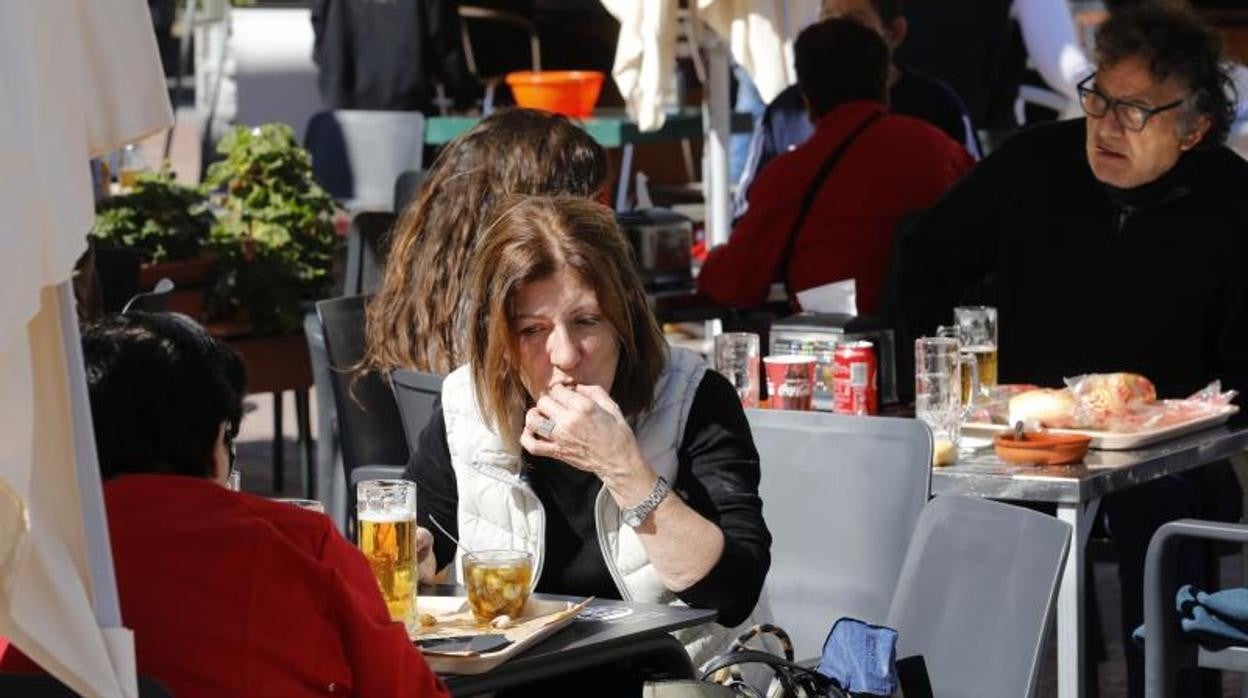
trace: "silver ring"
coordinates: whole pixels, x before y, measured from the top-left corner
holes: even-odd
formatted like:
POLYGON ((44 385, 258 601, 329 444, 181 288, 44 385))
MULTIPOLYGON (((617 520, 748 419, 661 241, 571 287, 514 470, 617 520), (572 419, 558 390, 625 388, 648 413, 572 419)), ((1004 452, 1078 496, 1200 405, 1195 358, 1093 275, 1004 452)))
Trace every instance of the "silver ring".
POLYGON ((545 439, 549 439, 552 434, 556 424, 551 420, 543 418, 536 426, 533 430, 535 434, 545 439))

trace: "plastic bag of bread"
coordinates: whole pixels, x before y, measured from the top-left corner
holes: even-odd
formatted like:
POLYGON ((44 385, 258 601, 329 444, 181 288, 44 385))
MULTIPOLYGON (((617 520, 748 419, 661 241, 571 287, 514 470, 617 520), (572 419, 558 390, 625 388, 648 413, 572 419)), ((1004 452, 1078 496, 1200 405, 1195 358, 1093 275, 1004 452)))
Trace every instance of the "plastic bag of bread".
POLYGON ((1039 427, 1060 428, 1068 428, 1076 426, 1076 408, 1074 396, 1069 389, 1034 389, 1020 393, 1009 399, 1008 408, 1008 424, 1015 424, 1020 421, 1029 429, 1035 429, 1039 427))
POLYGON ((1037 425, 1052 428, 1081 428, 1108 431, 1133 431, 1145 424, 1159 411, 1155 387, 1148 379, 1138 374, 1126 373, 1090 374, 1066 379, 1066 389, 1042 389, 1027 391, 1012 398, 1009 403, 1009 423, 1023 422, 1030 427, 1037 425))

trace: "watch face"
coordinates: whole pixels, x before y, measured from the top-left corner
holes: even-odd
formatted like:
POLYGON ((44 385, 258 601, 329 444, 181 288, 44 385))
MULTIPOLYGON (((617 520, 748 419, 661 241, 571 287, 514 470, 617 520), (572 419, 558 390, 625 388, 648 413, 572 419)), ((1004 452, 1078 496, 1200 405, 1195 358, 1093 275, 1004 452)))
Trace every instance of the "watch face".
POLYGON ((636 512, 630 512, 623 514, 623 522, 627 525, 633 528, 640 526, 641 522, 636 512))

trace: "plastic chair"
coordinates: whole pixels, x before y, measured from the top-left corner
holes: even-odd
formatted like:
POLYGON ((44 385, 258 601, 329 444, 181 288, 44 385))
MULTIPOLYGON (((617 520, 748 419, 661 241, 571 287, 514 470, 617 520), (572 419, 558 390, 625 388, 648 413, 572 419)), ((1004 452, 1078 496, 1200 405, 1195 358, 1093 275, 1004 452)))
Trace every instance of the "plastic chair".
POLYGON ((389 245, 389 236, 397 219, 393 213, 383 212, 361 212, 353 218, 347 241, 347 254, 344 278, 344 295, 362 295, 374 293, 379 283, 389 245))
POLYGON ((1045 633, 1051 619, 1061 574, 1070 543, 1071 527, 1060 520, 1023 508, 973 497, 948 495, 936 497, 924 508, 909 547, 886 623, 899 631, 897 658, 922 655, 934 695, 964 698, 1026 698, 1034 694, 1045 633))
MULTIPOLYGON (((365 343, 364 336, 366 295, 318 301, 316 307, 323 332, 338 425, 345 481, 352 484, 352 473, 360 467, 382 465, 391 466, 401 471, 408 461, 409 451, 402 424, 392 392, 381 376, 373 371, 358 376, 351 368, 363 358, 365 343)), ((354 487, 347 487, 348 531, 354 502, 354 487)))
POLYGON ((391 372, 391 384, 408 442, 415 452, 421 434, 434 414, 435 404, 441 393, 444 376, 407 369, 397 369, 391 372))
POLYGON ((305 144, 311 155, 313 172, 316 179, 331 195, 342 201, 348 210, 355 212, 366 210, 389 211, 393 201, 394 182, 402 172, 422 168, 425 122, 423 113, 412 111, 337 110, 316 113, 308 122, 305 144))
POLYGON ((884 622, 912 533, 929 495, 932 451, 932 432, 918 420, 878 417, 867 418, 823 413, 746 410, 761 463, 760 494, 772 538, 771 565, 759 608, 790 634, 798 659, 818 657, 832 624, 845 615, 878 624, 884 622))
POLYGON ((1184 519, 1162 525, 1151 539, 1146 556, 1144 578, 1145 657, 1145 698, 1167 698, 1177 695, 1176 678, 1181 669, 1194 666, 1248 674, 1248 647, 1230 646, 1219 648, 1202 646, 1183 635, 1175 610, 1175 599, 1179 584, 1177 555, 1181 542, 1193 539, 1247 545, 1248 541, 1248 525, 1210 521, 1184 519))

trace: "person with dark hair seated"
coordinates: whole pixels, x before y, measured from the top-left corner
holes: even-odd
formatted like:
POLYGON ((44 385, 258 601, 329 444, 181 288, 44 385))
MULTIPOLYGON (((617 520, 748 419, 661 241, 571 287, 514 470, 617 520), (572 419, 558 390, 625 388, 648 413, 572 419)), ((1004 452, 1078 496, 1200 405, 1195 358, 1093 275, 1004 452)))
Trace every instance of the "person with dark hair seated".
POLYGON ((747 308, 762 305, 773 281, 783 280, 790 293, 848 279, 856 280, 859 313, 875 313, 879 308, 895 230, 902 219, 933 204, 974 163, 966 150, 932 125, 912 118, 887 113, 887 82, 890 69, 888 46, 877 32, 850 18, 827 19, 804 29, 795 43, 797 81, 815 130, 810 139, 791 152, 782 154, 760 173, 749 193, 749 209, 736 225, 729 243, 710 252, 698 278, 699 292, 724 305, 747 308))
MULTIPOLYGON (((947 322, 955 305, 986 302, 1000 312, 1001 381, 1060 386, 1064 377, 1093 372, 1133 371, 1152 379, 1161 397, 1184 397, 1216 379, 1243 398, 1248 385, 1248 277, 1241 268, 1248 255, 1248 164, 1224 146, 1235 104, 1221 57, 1218 35, 1189 11, 1156 4, 1118 10, 1099 29, 1096 42, 1097 71, 1078 86, 1085 119, 1035 127, 1008 140, 924 216, 902 242, 899 294, 911 336, 920 336, 947 322)), ((1190 515, 1217 516, 1216 497, 1223 513, 1234 514, 1239 488, 1224 465, 1167 477, 1106 497, 1100 509, 1118 550, 1129 696, 1143 695, 1143 651, 1126 637, 1142 619, 1142 572, 1149 539, 1163 523, 1190 515)), ((1201 560, 1185 559, 1182 580, 1200 585, 1201 560)), ((1197 695, 1191 686, 1176 695, 1197 695)))
MULTIPOLYGON (((447 691, 409 640, 402 624, 393 623, 363 554, 338 534, 325 515, 224 488, 233 460, 233 442, 242 413, 246 370, 237 354, 183 315, 134 313, 111 317, 83 331, 84 358, 123 621, 134 633, 139 673, 154 678, 178 696, 447 696, 447 691)), ((0 671, 37 671, 38 668, 11 646, 0 659, 0 671)))
MULTIPOLYGON (((890 59, 887 78, 888 107, 890 112, 920 119, 938 128, 978 157, 980 150, 967 108, 954 90, 943 82, 890 59)), ((733 215, 739 219, 748 209, 748 192, 761 170, 779 155, 793 150, 807 140, 814 130, 799 84, 794 84, 784 89, 768 104, 752 136, 748 157, 738 182, 733 215)), ((819 19, 844 18, 853 19, 878 32, 892 53, 905 41, 908 33, 903 0, 823 0, 819 19)))

